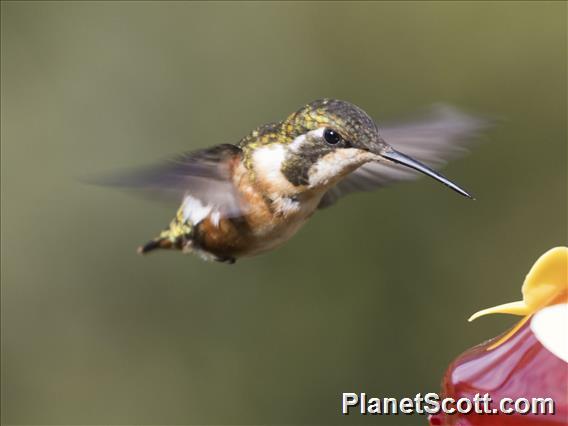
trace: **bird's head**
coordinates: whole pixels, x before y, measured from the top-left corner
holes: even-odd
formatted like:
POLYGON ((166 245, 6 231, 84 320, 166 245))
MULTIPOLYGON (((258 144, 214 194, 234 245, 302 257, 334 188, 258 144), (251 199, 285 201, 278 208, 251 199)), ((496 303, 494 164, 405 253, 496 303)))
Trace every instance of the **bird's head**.
POLYGON ((368 114, 358 107, 348 102, 332 99, 321 99, 306 105, 279 123, 265 127, 255 136, 266 142, 259 144, 264 147, 278 145, 283 159, 279 164, 282 173, 290 183, 296 186, 306 186, 310 188, 326 188, 336 183, 342 178, 365 163, 373 161, 396 163, 419 171, 443 183, 461 194, 469 197, 469 194, 447 179, 427 166, 393 149, 381 136, 378 126, 368 114))

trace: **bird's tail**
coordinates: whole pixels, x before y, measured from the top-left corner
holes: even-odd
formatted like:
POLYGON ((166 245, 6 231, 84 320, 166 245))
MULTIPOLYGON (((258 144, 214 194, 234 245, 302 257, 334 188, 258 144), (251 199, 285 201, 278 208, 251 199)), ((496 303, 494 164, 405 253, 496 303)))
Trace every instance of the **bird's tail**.
POLYGON ((140 254, 146 254, 154 250, 159 249, 170 249, 177 245, 168 238, 158 237, 137 248, 137 252, 140 254))
POLYGON ((189 221, 185 220, 180 208, 180 211, 165 230, 160 233, 159 236, 153 239, 141 246, 137 250, 139 254, 145 254, 158 249, 166 249, 189 250, 191 249, 192 225, 189 221))

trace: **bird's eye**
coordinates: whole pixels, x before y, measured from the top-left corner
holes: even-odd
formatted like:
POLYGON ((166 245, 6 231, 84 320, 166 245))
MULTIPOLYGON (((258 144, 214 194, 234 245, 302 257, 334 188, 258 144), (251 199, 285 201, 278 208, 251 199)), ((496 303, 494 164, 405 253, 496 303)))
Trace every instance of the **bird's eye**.
POLYGON ((335 145, 339 143, 342 139, 340 135, 332 129, 326 128, 324 131, 323 135, 326 142, 331 145, 335 145))

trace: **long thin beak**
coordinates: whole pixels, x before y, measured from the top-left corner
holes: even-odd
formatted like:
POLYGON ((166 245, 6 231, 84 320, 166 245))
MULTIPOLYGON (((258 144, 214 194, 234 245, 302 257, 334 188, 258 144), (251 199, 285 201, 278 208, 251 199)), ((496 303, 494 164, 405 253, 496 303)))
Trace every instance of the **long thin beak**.
POLYGON ((471 199, 474 199, 469 193, 442 175, 416 160, 389 147, 388 149, 385 149, 379 154, 383 157, 395 163, 400 164, 418 171, 442 183, 458 193, 471 199))

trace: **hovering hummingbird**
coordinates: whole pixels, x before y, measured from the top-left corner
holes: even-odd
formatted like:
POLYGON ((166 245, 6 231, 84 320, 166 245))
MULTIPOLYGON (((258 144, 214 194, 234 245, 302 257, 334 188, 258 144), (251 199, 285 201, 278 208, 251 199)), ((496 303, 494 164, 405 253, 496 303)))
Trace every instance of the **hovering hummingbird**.
POLYGON ((317 210, 328 207, 348 193, 375 189, 393 182, 415 178, 418 172, 432 177, 465 197, 472 198, 470 194, 419 160, 436 167, 463 150, 463 144, 483 128, 483 122, 449 107, 440 107, 429 117, 420 121, 393 127, 380 128, 372 118, 360 108, 348 102, 332 99, 320 99, 306 105, 279 122, 260 126, 235 144, 223 144, 181 155, 165 165, 121 177, 109 183, 128 187, 154 190, 175 195, 181 204, 171 223, 156 237, 137 250, 143 254, 158 249, 172 249, 195 253, 206 259, 234 263, 237 258, 256 255, 274 248, 291 238, 317 210))

